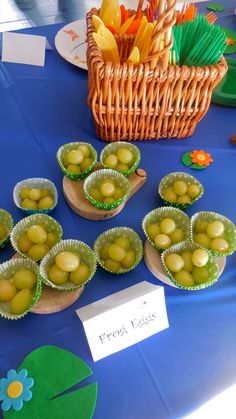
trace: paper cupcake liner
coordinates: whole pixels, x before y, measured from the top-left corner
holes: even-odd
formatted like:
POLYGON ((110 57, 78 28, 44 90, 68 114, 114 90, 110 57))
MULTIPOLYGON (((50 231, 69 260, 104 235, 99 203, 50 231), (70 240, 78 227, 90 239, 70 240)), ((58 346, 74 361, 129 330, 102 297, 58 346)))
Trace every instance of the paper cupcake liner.
POLYGON ((229 248, 227 252, 217 252, 213 250, 205 248, 208 252, 209 252, 214 256, 225 256, 232 255, 236 249, 236 230, 235 226, 231 220, 220 214, 213 212, 206 211, 202 211, 202 212, 195 213, 192 217, 190 221, 190 237, 193 242, 194 242, 193 236, 194 234, 195 224, 196 226, 197 221, 206 221, 210 222, 217 221, 221 221, 224 225, 225 228, 224 233, 224 238, 228 241, 229 245, 229 248))
POLYGON ((137 146, 133 145, 134 144, 119 142, 114 142, 116 143, 111 143, 104 147, 100 155, 100 160, 104 168, 110 169, 109 168, 109 167, 105 165, 104 160, 105 162, 106 157, 113 153, 116 154, 119 148, 127 148, 133 155, 133 164, 128 171, 124 172, 121 172, 117 170, 118 172, 123 174, 125 177, 129 177, 130 175, 134 173, 138 166, 141 158, 140 151, 137 146))
POLYGON ((96 255, 97 260, 100 266, 107 271, 113 274, 118 274, 126 273, 134 269, 140 262, 142 258, 143 254, 143 247, 142 242, 140 238, 136 232, 132 229, 127 227, 117 227, 106 231, 99 236, 96 240, 94 244, 94 251, 96 255), (104 246, 109 244, 113 244, 116 238, 121 236, 128 237, 131 242, 131 247, 136 253, 136 260, 133 266, 127 269, 123 268, 118 272, 113 272, 106 268, 100 258, 100 249, 104 246))
POLYGON ((0 277, 5 279, 5 278, 10 280, 13 276, 15 272, 21 269, 29 269, 37 275, 37 283, 35 293, 31 303, 28 309, 24 312, 20 314, 16 315, 9 312, 9 307, 8 303, 0 302, 0 315, 5 318, 11 320, 17 320, 25 316, 29 311, 36 303, 41 295, 42 287, 42 282, 39 276, 39 268, 36 262, 29 259, 17 258, 18 259, 13 259, 0 265, 0 277))
POLYGON ((203 186, 199 181, 199 180, 185 172, 172 172, 174 173, 169 173, 169 174, 162 178, 159 184, 158 191, 165 205, 169 205, 173 207, 178 208, 182 210, 187 208, 193 204, 199 199, 201 198, 204 192, 204 190, 203 186), (169 187, 172 187, 173 182, 177 180, 183 180, 188 186, 192 184, 196 185, 200 188, 200 192, 199 196, 194 199, 192 199, 190 203, 180 204, 182 203, 175 203, 165 200, 162 194, 165 189, 169 187))
POLYGON ((83 187, 84 192, 85 196, 91 203, 91 204, 100 209, 105 210, 111 210, 116 208, 123 202, 127 199, 130 192, 131 187, 130 183, 126 177, 120 173, 111 169, 102 169, 94 172, 85 180, 83 187), (111 180, 115 181, 116 186, 121 188, 124 192, 123 197, 111 203, 102 203, 93 199, 90 195, 91 188, 95 188, 99 186, 101 182, 105 181, 107 180, 111 180))
POLYGON ((184 231, 186 241, 189 238, 190 234, 190 220, 188 216, 182 211, 179 209, 172 207, 161 207, 156 209, 155 209, 150 212, 145 216, 143 220, 142 225, 143 230, 146 237, 153 247, 162 252, 163 252, 163 249, 162 249, 157 246, 156 246, 155 242, 151 240, 147 232, 147 227, 149 224, 158 223, 164 218, 171 218, 175 221, 177 229, 178 228, 182 228, 184 231))
POLYGON ((57 190, 54 184, 54 183, 47 179, 43 178, 29 178, 17 183, 13 191, 13 197, 15 205, 20 209, 26 214, 28 215, 39 214, 47 214, 53 211, 56 206, 58 202, 58 195, 57 190), (45 189, 49 189, 51 193, 54 200, 54 206, 50 208, 46 209, 39 209, 35 210, 23 208, 21 205, 21 201, 20 192, 23 187, 27 187, 45 189))
POLYGON ((188 240, 177 244, 164 251, 161 255, 161 261, 165 271, 172 282, 179 288, 187 290, 197 290, 201 289, 206 288, 212 285, 218 280, 219 274, 218 266, 214 257, 206 250, 209 255, 209 259, 207 265, 208 269, 210 280, 205 283, 199 284, 194 285, 196 286, 190 287, 186 287, 178 283, 172 274, 167 267, 165 263, 166 258, 169 254, 174 253, 178 253, 182 252, 186 250, 193 251, 196 249, 202 249, 202 247, 188 240))
POLYGON ((66 176, 72 180, 77 180, 86 178, 93 170, 97 162, 97 158, 98 158, 97 152, 93 146, 89 143, 83 142, 73 142, 65 144, 58 149, 56 156, 57 161, 61 169, 65 175, 66 176), (84 171, 78 174, 75 174, 67 170, 63 163, 63 160, 67 153, 78 148, 79 145, 85 145, 89 147, 91 154, 91 158, 93 159, 93 163, 84 171))
POLYGON ((56 234, 58 238, 58 243, 61 240, 63 232, 61 225, 53 218, 45 214, 36 214, 25 218, 16 224, 11 233, 10 237, 11 243, 16 252, 22 256, 22 257, 30 259, 28 255, 20 251, 18 247, 18 242, 21 236, 25 234, 28 228, 34 225, 43 224, 47 227, 48 231, 56 234))
POLYGON ((4 209, 0 209, 0 224, 3 224, 4 226, 7 230, 8 235, 1 240, 0 241, 0 249, 5 247, 8 242, 9 242, 10 234, 12 230, 13 226, 13 219, 11 215, 5 210, 4 209))
POLYGON ((88 245, 83 242, 76 240, 62 240, 61 242, 54 246, 46 256, 42 260, 40 266, 40 277, 44 283, 52 288, 62 291, 72 291, 78 289, 82 287, 90 281, 95 274, 96 270, 96 258, 94 253, 92 249, 88 245), (79 254, 83 261, 89 266, 90 270, 90 276, 86 281, 81 284, 75 285, 68 281, 61 285, 56 285, 49 279, 48 274, 49 269, 54 263, 54 259, 56 255, 63 251, 70 251, 79 254))

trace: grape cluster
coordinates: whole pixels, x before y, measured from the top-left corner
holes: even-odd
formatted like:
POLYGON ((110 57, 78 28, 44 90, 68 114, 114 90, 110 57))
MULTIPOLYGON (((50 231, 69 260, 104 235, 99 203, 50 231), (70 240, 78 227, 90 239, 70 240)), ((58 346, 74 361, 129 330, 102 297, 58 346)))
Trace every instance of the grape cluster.
POLYGON ((133 160, 133 155, 131 151, 127 148, 123 147, 118 149, 116 154, 112 153, 107 156, 104 161, 105 166, 106 166, 111 169, 116 170, 122 173, 128 172, 133 165, 134 161, 133 160))
POLYGON ((177 227, 175 221, 171 218, 164 218, 158 223, 153 223, 148 225, 146 229, 147 233, 149 237, 155 244, 159 249, 164 250, 170 247, 171 245, 176 244, 184 240, 185 240, 185 235, 184 230, 177 227))
POLYGON ((80 285, 87 281, 90 275, 90 270, 87 264, 82 260, 81 256, 77 253, 67 251, 63 251, 58 253, 55 257, 54 262, 51 266, 48 272, 49 279, 56 285, 61 285, 68 281, 75 285, 80 285))
POLYGON ((76 149, 72 150, 66 154, 63 160, 63 164, 68 171, 74 174, 79 174, 85 171, 91 166, 93 162, 93 157, 92 159, 90 148, 85 144, 80 144, 76 149))
POLYGON ((38 225, 33 225, 27 229, 27 231, 19 238, 18 243, 18 247, 20 251, 35 261, 39 261, 49 252, 50 248, 54 246, 57 243, 58 239, 57 235, 55 233, 48 231, 48 228, 43 224, 36 224, 38 225))
POLYGON ((53 207, 55 203, 55 201, 50 190, 48 189, 33 188, 27 187, 23 187, 20 191, 21 204, 20 202, 21 208, 35 210, 40 210, 49 209, 53 207))
POLYGON ((129 238, 124 236, 120 236, 115 239, 114 243, 106 245, 100 249, 100 257, 105 267, 110 271, 115 273, 119 273, 123 269, 130 269, 135 263, 136 259, 136 255, 135 251, 131 246, 131 242, 129 238))

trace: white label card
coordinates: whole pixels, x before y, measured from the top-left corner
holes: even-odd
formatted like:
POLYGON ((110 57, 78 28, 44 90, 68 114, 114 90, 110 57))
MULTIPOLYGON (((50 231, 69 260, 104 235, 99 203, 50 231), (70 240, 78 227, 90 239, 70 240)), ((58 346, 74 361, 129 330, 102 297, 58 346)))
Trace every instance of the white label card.
POLYGON ((169 327, 166 309, 164 291, 164 287, 154 285, 145 281, 140 283, 77 310, 76 312, 83 324, 94 362, 96 361, 132 345, 169 327))
POLYGON ((27 64, 39 66, 44 66, 45 62, 46 37, 42 36, 23 34, 11 32, 4 32, 2 35, 2 61, 23 64, 27 64))

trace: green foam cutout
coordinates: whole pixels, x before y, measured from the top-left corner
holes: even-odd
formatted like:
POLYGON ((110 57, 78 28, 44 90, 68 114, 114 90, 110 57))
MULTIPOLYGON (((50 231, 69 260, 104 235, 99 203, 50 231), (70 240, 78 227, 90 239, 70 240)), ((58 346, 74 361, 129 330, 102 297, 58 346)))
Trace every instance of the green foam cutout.
POLYGON ((182 163, 186 166, 188 166, 192 165, 192 161, 190 156, 191 152, 188 152, 184 154, 181 159, 182 163))
POLYGON ((217 12, 225 11, 224 10, 224 6, 222 4, 216 3, 210 3, 207 5, 207 9, 217 12))
POLYGON ((196 164, 194 164, 190 167, 193 169, 201 170, 206 168, 209 166, 200 166, 196 164))
POLYGON ((34 385, 31 390, 33 394, 32 398, 29 402, 24 402, 22 409, 17 412, 12 409, 3 413, 5 419, 91 419, 93 415, 96 404, 97 396, 97 384, 95 383, 85 386, 75 391, 63 395, 59 395, 64 391, 69 389, 91 375, 92 371, 79 357, 70 352, 54 346, 42 346, 29 354, 18 368, 18 371, 25 368, 28 372, 28 377, 34 378, 34 385))

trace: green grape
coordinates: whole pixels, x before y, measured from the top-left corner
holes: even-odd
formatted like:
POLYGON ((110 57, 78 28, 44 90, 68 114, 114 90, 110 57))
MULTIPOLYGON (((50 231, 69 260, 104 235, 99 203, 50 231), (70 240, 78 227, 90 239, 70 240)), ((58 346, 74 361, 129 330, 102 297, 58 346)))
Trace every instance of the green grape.
POLYGON ((3 240, 8 234, 6 227, 2 224, 0 224, 0 240, 3 240))
POLYGON ((224 224, 220 221, 214 221, 210 223, 207 228, 207 234, 211 239, 217 238, 222 236, 224 232, 224 224))
POLYGON ((210 223, 204 220, 200 220, 196 222, 195 228, 195 232, 198 233, 205 233, 209 224, 210 223))
POLYGON ((92 158, 85 158, 81 164, 80 163, 80 168, 82 172, 86 171, 92 164, 93 162, 92 158))
POLYGON ((111 169, 116 169, 118 163, 118 159, 116 155, 114 154, 109 154, 111 155, 107 156, 104 162, 105 165, 111 169))
POLYGON ((50 247, 49 248, 53 247, 58 241, 58 238, 56 234, 54 233, 48 233, 47 236, 46 244, 50 247))
POLYGON ((52 194, 50 190, 48 189, 41 189, 41 198, 50 197, 52 197, 52 194))
POLYGON ((101 185, 100 190, 101 194, 105 197, 108 197, 113 195, 115 191, 115 187, 113 183, 108 181, 105 182, 101 185))
POLYGON ((207 282, 209 278, 209 274, 208 269, 206 266, 200 267, 195 267, 197 266, 193 267, 192 274, 193 277, 195 282, 199 284, 207 282))
POLYGON ((43 244, 36 244, 31 247, 28 253, 28 256, 32 259, 36 261, 38 261, 42 259, 49 251, 50 250, 49 246, 45 243, 43 244))
POLYGON ((55 264, 53 264, 50 268, 48 274, 49 279, 55 284, 58 285, 64 284, 68 279, 69 275, 69 273, 62 270, 55 264))
POLYGON ((169 236, 171 240, 172 244, 176 244, 184 240, 185 239, 185 235, 183 230, 179 228, 177 228, 170 234, 169 235, 169 236))
POLYGON ((41 191, 39 189, 33 188, 28 192, 28 198, 33 201, 36 201, 40 199, 41 197, 41 191))
POLYGON ((81 171, 80 167, 74 164, 70 164, 67 166, 67 170, 73 174, 80 174, 81 172, 81 171))
POLYGON ((58 253, 55 258, 55 262, 58 267, 62 270, 66 272, 72 272, 77 270, 79 266, 80 262, 80 256, 71 252, 67 251, 63 251, 63 252, 58 253))
POLYGON ((190 287, 194 286, 194 280, 190 272, 183 270, 181 270, 175 274, 175 278, 176 282, 177 282, 181 285, 185 287, 190 287))
POLYGON ((116 200, 112 197, 106 197, 105 199, 104 197, 103 203, 108 204, 112 203, 116 200))
POLYGON ((174 232, 174 231, 176 227, 174 220, 173 220, 170 218, 164 218, 160 223, 160 229, 161 233, 168 235, 174 232))
POLYGON ((129 170, 129 166, 127 164, 119 163, 118 162, 116 169, 117 171, 122 172, 128 172, 129 170))
POLYGON ((23 253, 27 253, 30 249, 32 247, 33 243, 32 241, 28 239, 27 235, 23 235, 23 237, 22 235, 18 241, 18 246, 19 250, 23 253))
POLYGON ((130 269, 135 263, 136 259, 136 255, 134 251, 135 250, 129 249, 131 250, 128 250, 125 256, 122 260, 121 264, 123 268, 128 269, 130 269))
POLYGON ((116 244, 120 247, 122 248, 126 251, 128 251, 130 248, 131 243, 129 238, 124 236, 119 236, 121 237, 116 238, 115 243, 116 244))
POLYGON ((211 241, 211 250, 218 252, 227 252, 229 248, 229 243, 223 238, 216 238, 211 241))
POLYGON ((203 247, 204 247, 208 249, 210 248, 211 240, 205 233, 199 233, 194 235, 194 240, 195 242, 203 247))
POLYGON ((174 203, 177 201, 177 196, 173 189, 171 188, 166 188, 162 193, 162 195, 164 199, 164 200, 174 203))
POLYGON ((38 205, 36 201, 31 200, 27 198, 25 199, 21 202, 21 207, 27 209, 37 210, 38 209, 38 205))
POLYGON ((66 155, 63 159, 63 164, 65 168, 67 168, 69 164, 68 159, 67 161, 66 155))
POLYGON ((32 189, 28 187, 23 187, 20 191, 20 196, 22 200, 27 199, 28 197, 29 191, 32 189))
POLYGON ((17 291, 15 286, 14 283, 9 280, 5 279, 0 279, 0 301, 6 302, 10 302, 15 295, 16 295, 17 291))
POLYGON ((191 202, 191 198, 186 194, 183 195, 179 196, 178 195, 177 202, 177 203, 182 204, 186 204, 191 202))
POLYGON ((73 150, 69 152, 68 152, 66 156, 66 158, 69 163, 69 164, 76 165, 80 164, 83 160, 84 158, 84 154, 79 150, 73 150))
POLYGON ((100 254, 100 258, 103 260, 105 260, 109 258, 108 249, 109 249, 109 245, 107 245, 105 246, 100 249, 100 253, 98 254, 100 254))
POLYGON ((199 196, 200 192, 200 189, 198 185, 194 184, 193 184, 189 186, 188 186, 187 190, 187 194, 191 197, 190 198, 194 199, 199 196))
POLYGON ((126 254, 126 251, 122 248, 116 244, 111 244, 108 249, 108 254, 111 259, 117 262, 121 262, 124 258, 126 254))
POLYGON ((123 198, 124 194, 124 191, 121 189, 123 188, 117 187, 116 186, 115 191, 113 195, 114 200, 117 200, 123 198))
POLYGON ((90 156, 90 148, 86 145, 81 144, 81 145, 78 146, 78 149, 81 153, 82 151, 82 153, 85 158, 89 158, 90 156))
POLYGON ((27 269, 21 269, 14 274, 13 279, 15 285, 17 289, 31 289, 31 290, 35 287, 37 280, 37 276, 31 271, 27 269))
POLYGON ((82 284, 88 280, 90 273, 90 271, 87 265, 83 263, 80 263, 79 268, 75 271, 70 273, 69 280, 76 285, 82 284))
POLYGON ((47 234, 47 229, 48 231, 46 224, 41 223, 41 224, 38 225, 43 228, 43 229, 47 234))
POLYGON ((194 266, 200 267, 204 266, 208 263, 209 257, 208 253, 205 250, 201 249, 197 249, 193 251, 192 256, 192 261, 194 266))
POLYGON ((47 238, 47 234, 43 228, 39 225, 34 225, 30 227, 27 230, 26 234, 29 240, 34 243, 37 244, 42 244, 46 242, 47 238))
POLYGON ((117 152, 117 156, 120 163, 127 164, 131 163, 131 162, 133 158, 132 152, 129 149, 125 148, 119 148, 117 152))
POLYGON ((190 272, 192 271, 193 267, 192 258, 192 254, 191 252, 186 250, 182 252, 181 256, 184 262, 183 270, 190 272))
POLYGON ((162 234, 158 234, 155 238, 154 240, 157 247, 163 250, 164 250, 170 247, 171 244, 171 240, 168 235, 162 234))
POLYGON ((178 272, 183 268, 184 264, 184 262, 183 258, 179 255, 175 253, 173 253, 166 256, 165 263, 168 269, 172 272, 178 272))
POLYGON ((173 183, 173 189, 176 194, 180 196, 186 194, 187 190, 187 185, 184 181, 178 180, 173 183))
POLYGON ((106 261, 105 259, 104 266, 110 271, 116 273, 120 271, 121 267, 121 266, 120 262, 115 261, 109 258, 106 261))
POLYGON ((12 314, 21 314, 25 312, 29 307, 32 301, 34 295, 32 291, 28 289, 24 289, 20 291, 13 297, 13 298, 10 303, 10 310, 12 314))
POLYGON ((96 201, 101 202, 103 199, 103 197, 100 191, 98 191, 100 190, 96 188, 92 188, 89 193, 92 198, 96 201))
POLYGON ((160 228, 158 224, 149 224, 146 229, 148 235, 151 240, 154 240, 157 235, 160 234, 160 228))
POLYGON ((55 202, 54 203, 54 199, 51 197, 45 197, 41 199, 40 199, 38 204, 38 208, 42 210, 43 209, 48 209, 53 207, 55 202))

